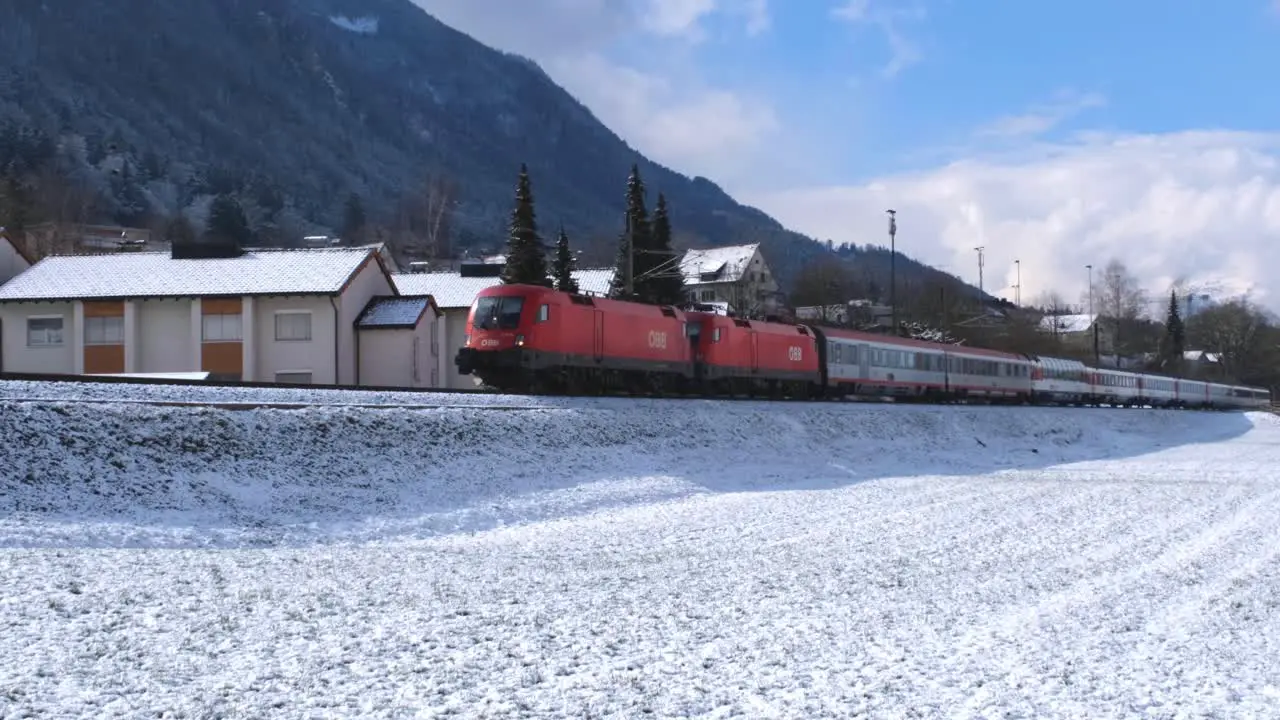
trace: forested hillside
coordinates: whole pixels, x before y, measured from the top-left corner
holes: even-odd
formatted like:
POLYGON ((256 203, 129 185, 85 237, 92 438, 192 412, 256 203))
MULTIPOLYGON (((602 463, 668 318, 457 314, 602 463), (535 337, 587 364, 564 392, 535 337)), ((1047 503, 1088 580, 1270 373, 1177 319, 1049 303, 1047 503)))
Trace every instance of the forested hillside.
MULTIPOLYGON (((437 21, 407 0, 80 0, 68 2, 4 3, 0 10, 0 224, 13 226, 46 220, 115 222, 166 231, 181 212, 199 229, 216 194, 231 194, 239 201, 257 242, 290 243, 307 233, 342 232, 348 217, 367 219, 366 231, 424 257, 498 248, 502 242, 519 166, 525 162, 536 184, 540 219, 548 228, 563 225, 588 263, 611 263, 622 224, 628 170, 637 163, 653 196, 666 194, 677 247, 761 242, 776 273, 787 286, 805 264, 828 253, 823 244, 788 230, 759 210, 740 205, 707 178, 689 178, 646 160, 531 62, 485 46, 437 21)), ((908 266, 905 272, 930 275, 930 269, 908 266)))

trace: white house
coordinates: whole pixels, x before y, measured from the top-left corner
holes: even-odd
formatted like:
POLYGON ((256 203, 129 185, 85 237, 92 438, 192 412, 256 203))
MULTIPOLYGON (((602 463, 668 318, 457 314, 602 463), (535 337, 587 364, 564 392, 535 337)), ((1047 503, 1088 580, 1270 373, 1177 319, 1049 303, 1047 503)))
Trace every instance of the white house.
MULTIPOLYGON (((439 320, 444 326, 440 335, 444 340, 442 347, 444 369, 441 374, 443 388, 472 388, 477 384, 473 376, 464 376, 458 373, 454 358, 464 342, 466 321, 471 307, 480 291, 502 283, 499 275, 503 266, 495 263, 463 264, 461 271, 393 274, 393 280, 401 295, 431 295, 442 314, 439 320)), ((614 275, 613 269, 587 269, 574 271, 573 276, 578 282, 580 292, 593 295, 606 295, 614 275)))
POLYGON ((0 227, 0 286, 26 270, 30 267, 32 263, 28 255, 16 244, 10 238, 4 231, 4 228, 0 227))
POLYGON ((357 363, 356 367, 357 385, 368 386, 427 388, 438 387, 442 375, 440 331, 442 323, 436 321, 443 315, 431 295, 374 297, 356 320, 357 363))
MULTIPOLYGON (((352 385, 356 384, 360 333, 381 330, 358 330, 357 319, 369 309, 372 299, 399 294, 377 246, 312 250, 255 250, 229 257, 176 257, 169 253, 138 252, 46 257, 0 288, 0 372, 51 374, 98 374, 208 371, 212 379, 352 385)), ((381 365, 361 373, 362 379, 373 380, 381 365)), ((435 324, 435 314, 425 313, 419 323, 435 324)))
POLYGON ((750 315, 774 312, 777 308, 780 288, 761 254, 759 243, 752 244, 704 249, 687 250, 681 262, 686 293, 691 301, 702 303, 726 303, 739 315, 750 315))

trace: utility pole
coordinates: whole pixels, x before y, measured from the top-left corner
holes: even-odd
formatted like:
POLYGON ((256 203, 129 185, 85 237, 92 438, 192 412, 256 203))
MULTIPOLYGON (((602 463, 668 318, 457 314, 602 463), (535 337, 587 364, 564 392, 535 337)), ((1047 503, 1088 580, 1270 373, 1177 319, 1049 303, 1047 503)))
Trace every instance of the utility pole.
POLYGON ((1095 367, 1100 367, 1100 352, 1099 341, 1098 318, 1094 314, 1092 272, 1092 263, 1086 266, 1089 272, 1088 288, 1089 294, 1089 314, 1091 322, 1093 334, 1093 346, 1095 358, 1095 367))
POLYGON ((891 311, 891 320, 894 335, 898 334, 898 326, 896 309, 896 212, 893 208, 886 211, 889 216, 889 224, 888 229, 891 241, 891 284, 890 289, 891 311))
MULTIPOLYGON (((979 284, 980 296, 985 293, 984 288, 983 272, 984 264, 984 246, 974 247, 974 249, 978 254, 979 284)), ((981 301, 981 296, 979 300, 981 301)))
POLYGON ((1021 292, 1020 269, 1020 259, 1015 259, 1016 273, 1015 298, 1015 305, 1019 307, 1021 306, 1021 292))

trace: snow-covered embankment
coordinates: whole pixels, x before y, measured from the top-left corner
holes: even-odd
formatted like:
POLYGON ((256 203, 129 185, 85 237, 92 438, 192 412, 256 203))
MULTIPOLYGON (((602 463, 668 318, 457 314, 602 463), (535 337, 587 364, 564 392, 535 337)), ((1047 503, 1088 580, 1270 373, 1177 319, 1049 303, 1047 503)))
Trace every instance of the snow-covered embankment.
POLYGON ((0 485, 0 545, 244 545, 421 537, 580 514, 603 508, 721 492, 832 487, 880 478, 981 473, 1015 467, 1024 469, 1071 461, 1122 457, 1190 441, 1209 441, 1245 432, 1251 424, 1244 415, 1156 411, 597 400, 515 410, 460 408, 433 410, 325 408, 244 411, 0 400, 0 437, 5 438, 5 460, 0 485))

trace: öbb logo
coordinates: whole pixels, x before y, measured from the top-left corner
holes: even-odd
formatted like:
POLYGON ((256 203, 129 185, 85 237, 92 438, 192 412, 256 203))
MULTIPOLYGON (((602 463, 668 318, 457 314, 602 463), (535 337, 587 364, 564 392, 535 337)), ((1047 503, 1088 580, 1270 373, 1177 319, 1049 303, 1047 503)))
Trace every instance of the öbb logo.
POLYGON ((657 331, 649 331, 648 336, 648 347, 656 349, 667 349, 667 335, 665 332, 657 331))

